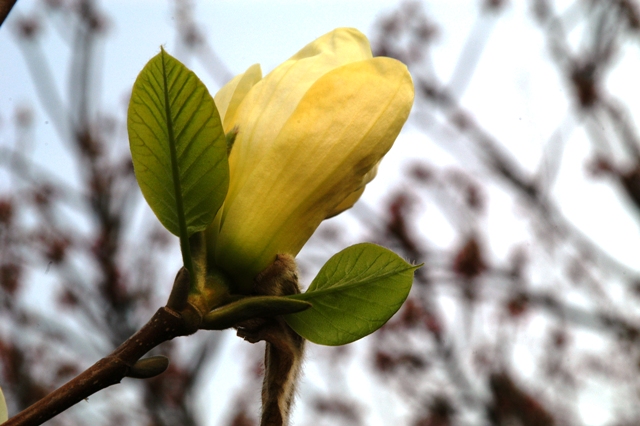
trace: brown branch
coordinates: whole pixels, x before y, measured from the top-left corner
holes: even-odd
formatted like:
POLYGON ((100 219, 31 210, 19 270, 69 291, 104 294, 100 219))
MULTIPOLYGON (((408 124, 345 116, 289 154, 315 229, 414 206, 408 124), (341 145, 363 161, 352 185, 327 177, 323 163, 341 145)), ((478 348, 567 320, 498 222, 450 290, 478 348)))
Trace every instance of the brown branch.
POLYGON ((39 425, 93 394, 105 388, 118 383, 130 374, 131 369, 142 356, 158 345, 175 337, 189 335, 196 332, 203 319, 191 305, 187 305, 182 311, 178 312, 166 307, 160 308, 145 326, 126 341, 108 356, 100 360, 81 374, 7 421, 3 426, 22 426, 39 425))
POLYGON ((143 327, 108 356, 102 359, 73 379, 7 421, 3 426, 34 426, 39 425, 99 391, 120 382, 124 377, 141 378, 150 378, 164 372, 168 364, 167 359, 163 357, 151 357, 141 361, 141 357, 160 344, 176 337, 190 335, 201 329, 222 329, 231 327, 241 321, 258 317, 269 317, 303 311, 312 306, 308 302, 281 297, 258 296, 241 298, 214 310, 205 316, 189 301, 181 293, 189 284, 189 276, 183 268, 177 275, 168 305, 159 309, 143 327))
POLYGON ((0 0, 0 26, 2 25, 13 7, 17 1, 18 0, 0 0))

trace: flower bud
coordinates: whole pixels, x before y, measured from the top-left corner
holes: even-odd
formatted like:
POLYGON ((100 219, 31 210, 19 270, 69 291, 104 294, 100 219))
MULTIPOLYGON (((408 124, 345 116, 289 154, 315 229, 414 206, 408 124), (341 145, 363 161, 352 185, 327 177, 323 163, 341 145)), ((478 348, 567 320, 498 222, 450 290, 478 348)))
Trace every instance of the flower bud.
POLYGON ((251 66, 245 73, 234 78, 218 92, 215 98, 226 133, 236 128, 238 132, 229 158, 230 170, 230 187, 224 204, 207 233, 209 257, 236 282, 241 292, 250 292, 254 276, 273 262, 277 253, 296 255, 322 221, 351 207, 361 195, 365 186, 373 177, 381 159, 391 147, 407 118, 413 102, 414 90, 411 77, 405 65, 394 59, 382 57, 373 58, 368 40, 358 30, 341 27, 315 40, 263 78, 258 65, 251 66))

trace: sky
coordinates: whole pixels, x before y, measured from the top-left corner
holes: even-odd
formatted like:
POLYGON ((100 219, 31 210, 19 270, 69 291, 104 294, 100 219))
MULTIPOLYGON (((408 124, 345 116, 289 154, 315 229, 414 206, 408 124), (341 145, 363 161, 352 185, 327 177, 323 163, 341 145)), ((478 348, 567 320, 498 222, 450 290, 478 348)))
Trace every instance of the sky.
MULTIPOLYGON (((460 94, 461 104, 477 113, 476 119, 501 141, 509 141, 507 148, 524 164, 532 168, 542 155, 544 142, 567 118, 568 104, 561 102, 565 88, 550 65, 544 66, 545 47, 538 31, 524 13, 525 2, 512 2, 495 27, 486 22, 490 41, 479 62, 468 90, 460 94)), ((371 37, 377 20, 398 5, 398 0, 219 0, 196 2, 196 17, 217 54, 233 75, 259 62, 265 74, 313 39, 337 27, 355 27, 371 37)), ((154 0, 110 0, 99 3, 111 18, 107 41, 103 46, 103 92, 99 94, 106 105, 122 118, 125 114, 128 91, 145 63, 158 52, 161 44, 171 53, 175 50, 175 19, 170 2, 154 0)), ((567 135, 565 156, 567 160, 553 194, 563 201, 564 213, 607 250, 627 264, 633 265, 640 250, 640 230, 622 200, 611 192, 608 184, 585 183, 583 167, 590 149, 580 131, 567 135), (602 226, 603 218, 608 218, 606 227, 602 226)), ((46 113, 39 106, 23 57, 10 30, 16 18, 29 13, 35 0, 19 0, 12 14, 0 30, 0 145, 9 143, 12 137, 11 123, 15 109, 25 105, 35 108, 36 127, 34 157, 54 173, 72 181, 75 173, 61 149, 46 113)), ((438 38, 434 51, 436 72, 443 82, 449 80, 469 33, 475 28, 479 2, 470 0, 433 0, 425 8, 445 30, 438 38)), ((450 146, 433 144, 412 118, 384 163, 377 177, 362 199, 372 205, 398 175, 401 168, 417 158, 439 165, 458 163, 452 152, 457 144, 453 139, 450 146)), ((522 231, 522 225, 513 221, 513 206, 496 194, 486 232, 498 236, 492 240, 494 252, 499 256, 522 231)), ((52 40, 43 45, 56 81, 63 82, 62 92, 74 83, 67 80, 65 65, 69 52, 58 39, 65 31, 48 27, 52 40)), ((428 209, 424 221, 432 239, 444 247, 450 245, 456 231, 436 209, 428 209)), ((636 106, 639 96, 623 84, 634 76, 616 73, 608 82, 611 89, 636 106)), ((221 84, 197 63, 188 63, 214 94, 221 84)), ((211 368, 217 372, 210 383, 226 380, 218 374, 235 375, 233 368, 211 368)), ((225 345, 220 363, 228 362, 233 356, 233 345, 225 345)), ((206 413, 210 425, 216 424, 218 414, 206 413)), ((640 58, 630 55, 625 61, 639 62, 640 58)), ((210 396, 203 396, 203 406, 210 396)))

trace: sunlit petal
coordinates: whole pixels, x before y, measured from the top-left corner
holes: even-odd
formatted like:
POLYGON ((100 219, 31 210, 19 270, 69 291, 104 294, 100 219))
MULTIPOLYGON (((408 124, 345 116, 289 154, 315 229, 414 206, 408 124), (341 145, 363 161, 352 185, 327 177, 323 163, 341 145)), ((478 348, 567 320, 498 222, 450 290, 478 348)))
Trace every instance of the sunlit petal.
POLYGON ((363 193, 367 184, 376 176, 378 167, 380 163, 380 161, 373 167, 370 171, 366 173, 362 179, 361 186, 355 191, 348 196, 327 215, 327 218, 333 217, 352 207, 358 200, 363 193))
POLYGON ((231 128, 230 124, 234 117, 237 109, 246 96, 249 91, 262 77, 261 69, 259 64, 254 64, 243 73, 238 75, 231 80, 222 88, 218 92, 214 98, 216 106, 223 121, 223 125, 225 132, 229 132, 231 128))
POLYGON ((1 387, 0 390, 0 423, 2 423, 8 420, 8 411, 5 399, 1 387))
MULTIPOLYGON (((241 283, 246 283, 271 262, 276 253, 297 254, 322 220, 332 213, 346 199, 363 186, 363 179, 390 148, 407 118, 413 101, 413 85, 406 67, 398 61, 387 58, 375 58, 346 64, 325 73, 305 92, 286 121, 265 140, 259 134, 245 135, 244 143, 262 144, 259 149, 246 150, 237 154, 242 166, 231 170, 232 181, 236 180, 228 194, 215 252, 216 262, 241 283), (247 171, 238 177, 238 169, 247 171)), ((242 131, 242 115, 239 108, 236 119, 242 131)), ((250 100, 251 92, 245 100, 250 100)))
MULTIPOLYGON (((372 55, 368 40, 361 32, 350 28, 341 28, 324 35, 306 46, 293 56, 275 69, 253 87, 238 109, 233 122, 229 123, 230 127, 237 125, 240 132, 236 140, 233 152, 229 160, 232 175, 231 188, 236 185, 242 185, 244 178, 251 173, 254 161, 246 161, 247 157, 258 160, 270 146, 305 94, 317 79, 334 69, 348 63, 370 59, 372 55)), ((225 119, 225 130, 228 127, 225 119)))

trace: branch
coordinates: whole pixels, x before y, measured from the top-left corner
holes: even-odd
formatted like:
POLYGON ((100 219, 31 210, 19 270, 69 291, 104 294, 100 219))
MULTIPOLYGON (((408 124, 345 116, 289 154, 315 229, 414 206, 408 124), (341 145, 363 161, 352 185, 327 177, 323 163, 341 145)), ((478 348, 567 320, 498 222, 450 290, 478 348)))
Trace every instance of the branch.
POLYGON ((244 297, 216 309, 204 316, 188 299, 184 290, 188 288, 190 280, 187 271, 183 268, 176 278, 168 305, 159 309, 143 327, 108 356, 102 359, 73 379, 7 421, 3 426, 37 426, 50 419, 86 398, 103 389, 120 382, 124 377, 141 378, 150 378, 164 372, 169 362, 163 357, 152 357, 140 360, 142 356, 160 344, 175 337, 191 335, 199 329, 219 330, 231 327, 242 321, 258 317, 269 317, 299 312, 312 307, 310 303, 284 297, 244 297))
POLYGON ((0 26, 2 25, 13 7, 17 1, 18 0, 0 0, 0 26))
POLYGON ((190 304, 183 310, 178 312, 166 307, 161 307, 144 327, 127 340, 108 356, 100 360, 75 378, 7 421, 3 426, 22 426, 39 425, 93 394, 105 388, 118 383, 125 377, 133 375, 132 369, 143 355, 158 345, 175 337, 189 335, 196 332, 202 320, 201 316, 190 304))

